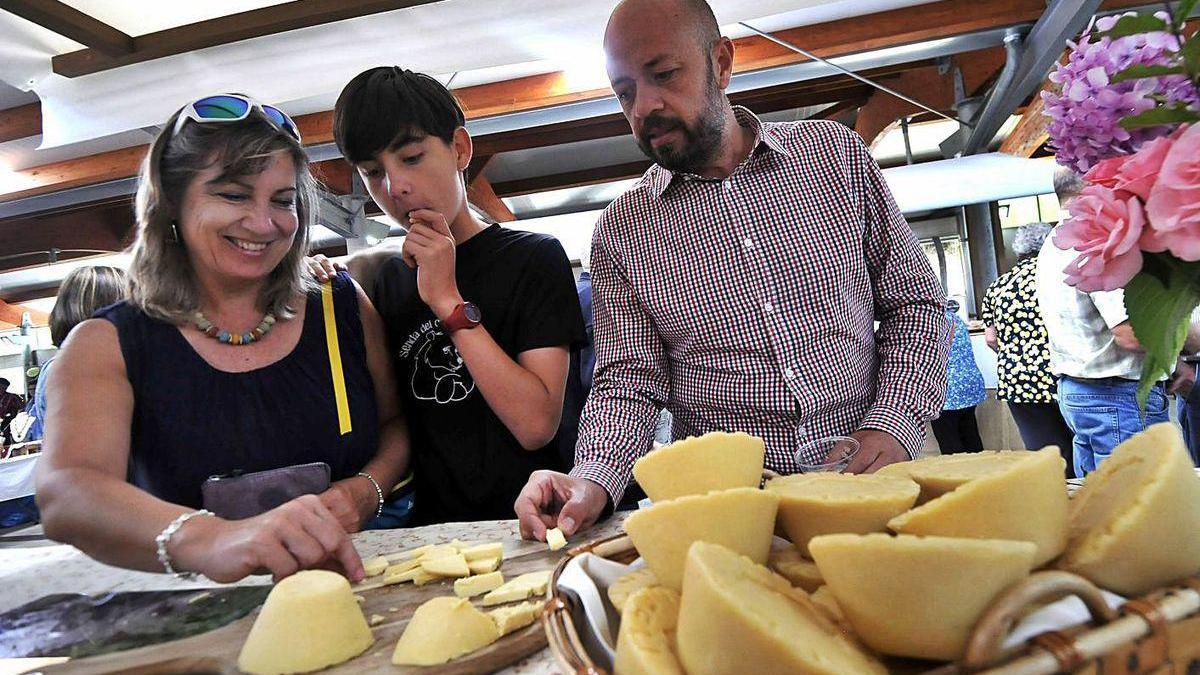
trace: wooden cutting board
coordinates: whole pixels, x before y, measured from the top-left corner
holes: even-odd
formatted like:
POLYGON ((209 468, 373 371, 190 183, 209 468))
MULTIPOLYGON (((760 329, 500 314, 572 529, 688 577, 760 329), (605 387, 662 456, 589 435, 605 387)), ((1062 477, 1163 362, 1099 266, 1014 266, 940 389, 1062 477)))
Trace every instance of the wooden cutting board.
MULTIPOLYGON (((364 654, 321 673, 374 673, 438 675, 463 675, 496 671, 546 647, 547 640, 540 621, 504 637, 492 645, 444 665, 425 667, 393 666, 391 657, 397 641, 417 607, 433 597, 453 595, 453 579, 417 587, 409 583, 356 592, 366 599, 361 605, 368 620, 374 613, 385 617, 384 622, 372 627, 376 642, 364 654)), ((224 627, 201 635, 129 651, 77 660, 43 669, 44 673, 98 674, 129 673, 140 675, 214 673, 238 673, 236 664, 239 652, 257 615, 256 611, 250 615, 224 627)), ((551 552, 542 544, 531 549, 527 542, 519 547, 527 552, 508 557, 511 543, 505 542, 506 553, 500 569, 507 580, 528 572, 552 570, 565 551, 551 552)), ((483 610, 494 609, 480 606, 478 596, 473 602, 483 610)))

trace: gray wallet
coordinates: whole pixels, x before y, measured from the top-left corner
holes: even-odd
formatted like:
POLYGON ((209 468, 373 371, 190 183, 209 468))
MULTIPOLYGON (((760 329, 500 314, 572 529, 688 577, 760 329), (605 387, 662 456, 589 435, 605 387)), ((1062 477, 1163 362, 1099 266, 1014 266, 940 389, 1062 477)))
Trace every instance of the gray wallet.
POLYGON ((319 494, 330 487, 331 467, 325 462, 315 462, 250 473, 235 472, 231 474, 210 477, 202 485, 203 508, 213 512, 218 517, 234 520, 252 517, 273 509, 299 496, 307 494, 319 494))

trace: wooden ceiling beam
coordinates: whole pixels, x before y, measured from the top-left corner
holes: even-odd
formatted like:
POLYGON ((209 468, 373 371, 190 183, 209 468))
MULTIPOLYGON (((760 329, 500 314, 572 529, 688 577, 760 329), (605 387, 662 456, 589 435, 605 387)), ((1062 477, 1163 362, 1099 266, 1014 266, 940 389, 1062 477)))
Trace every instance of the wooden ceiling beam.
POLYGON ((86 46, 88 50, 108 58, 124 56, 134 51, 135 38, 58 0, 0 0, 0 8, 86 46))
POLYGON ((493 187, 497 195, 504 197, 510 197, 552 190, 591 185, 641 176, 653 163, 649 160, 638 161, 610 166, 597 167, 551 175, 495 183, 493 187))
POLYGON ((511 222, 517 219, 508 207, 496 193, 487 179, 483 176, 479 176, 468 185, 467 198, 469 202, 480 209, 497 222, 511 222))
POLYGON ((17 326, 21 325, 23 313, 28 312, 33 324, 42 326, 47 325, 49 316, 46 313, 35 309, 18 304, 10 304, 0 299, 0 322, 17 326))
POLYGON ((6 110, 0 111, 0 143, 38 135, 41 134, 42 123, 40 102, 35 102, 6 110))
MULTIPOLYGON (((76 77, 124 66, 211 47, 378 13, 430 4, 441 0, 295 0, 286 3, 228 15, 143 35, 132 38, 132 48, 125 53, 108 54, 96 49, 86 49, 52 57, 53 72, 66 77, 76 77)), ((37 5, 44 4, 48 0, 0 0, 4 3, 16 2, 37 5)))
POLYGON ((1031 104, 1027 106, 1016 126, 1006 139, 1001 144, 999 151, 1004 153, 1026 158, 1032 157, 1049 139, 1048 126, 1050 118, 1044 114, 1044 102, 1039 92, 1035 94, 1031 104))

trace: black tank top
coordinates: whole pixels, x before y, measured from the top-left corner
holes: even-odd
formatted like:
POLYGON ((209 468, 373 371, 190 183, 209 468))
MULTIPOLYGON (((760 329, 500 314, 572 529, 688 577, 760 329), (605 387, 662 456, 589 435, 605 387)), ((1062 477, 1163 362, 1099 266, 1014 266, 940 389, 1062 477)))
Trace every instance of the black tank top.
POLYGON ((378 416, 355 289, 344 273, 333 280, 335 317, 352 426, 351 432, 340 436, 320 292, 309 294, 301 337, 293 351, 273 364, 245 373, 229 373, 212 368, 190 345, 176 326, 150 317, 126 301, 99 310, 95 316, 114 323, 134 396, 129 481, 166 501, 195 508, 201 507, 201 485, 208 477, 237 471, 250 472, 322 460, 331 466, 333 481, 355 475, 376 453, 379 435, 378 416))

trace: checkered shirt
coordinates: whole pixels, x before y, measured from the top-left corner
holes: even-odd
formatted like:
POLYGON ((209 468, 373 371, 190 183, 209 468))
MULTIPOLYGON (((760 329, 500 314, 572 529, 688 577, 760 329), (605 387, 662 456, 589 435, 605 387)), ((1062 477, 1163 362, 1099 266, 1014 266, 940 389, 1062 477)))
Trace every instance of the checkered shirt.
POLYGON ((944 314, 944 293, 860 137, 836 122, 761 123, 749 110, 737 107, 737 121, 755 133, 754 151, 725 180, 709 179, 652 166, 638 183, 606 208, 595 229, 591 257, 597 370, 583 417, 572 475, 596 481, 618 503, 630 479, 633 462, 649 450, 659 409, 665 405, 674 414, 673 437, 677 439, 717 430, 746 432, 765 439, 767 468, 795 474, 798 443, 868 428, 892 433, 914 457, 923 443, 925 422, 939 414, 945 394, 950 328, 944 314))

